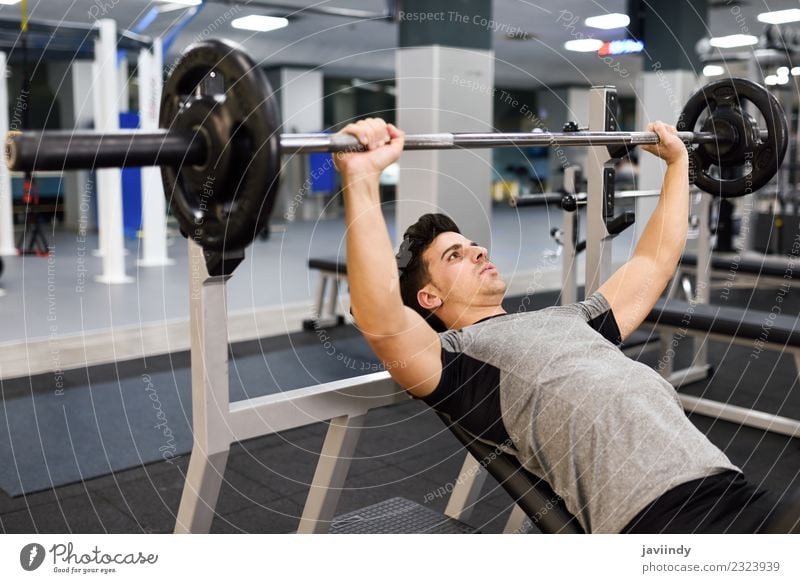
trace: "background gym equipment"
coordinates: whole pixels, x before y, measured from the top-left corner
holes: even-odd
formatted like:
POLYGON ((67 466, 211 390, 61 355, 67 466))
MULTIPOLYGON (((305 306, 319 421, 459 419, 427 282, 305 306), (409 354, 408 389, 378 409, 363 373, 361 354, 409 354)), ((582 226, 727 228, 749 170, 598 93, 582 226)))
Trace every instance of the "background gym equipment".
MULTIPOLYGON (((189 47, 173 70, 164 88, 160 118, 161 131, 105 134, 88 132, 42 132, 11 135, 7 143, 9 167, 17 171, 161 165, 166 195, 183 232, 209 252, 208 262, 231 268, 210 257, 215 252, 237 252, 247 247, 266 225, 277 193, 281 153, 354 151, 361 148, 351 136, 316 134, 279 134, 280 122, 272 90, 260 67, 241 49, 228 41, 206 40, 189 47)), ((678 124, 692 130, 701 123, 700 131, 680 133, 682 139, 697 146, 691 153, 697 170, 698 186, 717 196, 742 196, 765 184, 776 173, 788 143, 787 124, 780 105, 763 87, 745 80, 728 79, 704 87, 691 98, 678 124), (766 127, 760 128, 756 119, 742 109, 741 97, 756 107, 766 127), (714 167, 735 172, 740 178, 723 180, 715 175, 714 167)), ((649 132, 593 132, 576 131, 557 133, 510 133, 423 134, 406 136, 406 150, 547 146, 614 146, 612 153, 635 145, 659 143, 657 134, 649 132)))

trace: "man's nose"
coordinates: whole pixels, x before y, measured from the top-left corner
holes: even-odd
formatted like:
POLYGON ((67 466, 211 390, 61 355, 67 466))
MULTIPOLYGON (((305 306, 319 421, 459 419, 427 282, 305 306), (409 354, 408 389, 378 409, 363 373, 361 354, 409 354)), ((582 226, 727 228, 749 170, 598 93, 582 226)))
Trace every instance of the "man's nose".
POLYGON ((483 260, 488 260, 488 252, 486 248, 475 245, 473 253, 473 261, 477 263, 483 260))

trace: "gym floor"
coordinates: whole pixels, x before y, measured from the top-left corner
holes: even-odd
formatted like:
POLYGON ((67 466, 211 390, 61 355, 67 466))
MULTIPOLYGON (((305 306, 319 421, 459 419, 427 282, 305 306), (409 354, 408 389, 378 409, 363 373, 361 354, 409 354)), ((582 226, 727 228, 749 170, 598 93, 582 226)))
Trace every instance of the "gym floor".
MULTIPOLYGON (((93 275, 102 272, 102 259, 91 252, 97 248, 96 235, 87 235, 87 243, 78 243, 76 233, 58 231, 48 233, 53 257, 6 257, 2 285, 8 294, 23 298, 23 310, 18 309, 19 304, 8 301, 0 303, 0 315, 4 324, 0 330, 0 343, 50 336, 55 321, 59 335, 187 318, 188 270, 186 241, 180 237, 169 238, 169 255, 175 264, 165 267, 138 267, 135 260, 141 253, 136 240, 127 240, 126 273, 135 277, 135 284, 107 286, 93 281, 93 275), (78 271, 79 261, 86 267, 85 275, 78 271)), ((231 313, 275 306, 304 305, 309 311, 316 291, 317 274, 307 269, 307 258, 341 256, 344 252, 344 223, 342 218, 318 221, 298 221, 275 226, 268 241, 257 240, 246 250, 246 257, 228 286, 228 304, 231 313)), ((498 203, 493 209, 491 226, 492 240, 487 242, 494 261, 505 276, 549 272, 558 273, 561 260, 548 260, 541 254, 547 249, 555 250, 556 245, 549 237, 550 229, 562 225, 561 209, 554 207, 527 207, 516 209, 498 203)), ((630 248, 630 234, 623 234, 613 243, 621 255, 630 248)), ((394 228, 393 205, 386 205, 385 214, 390 230, 394 228)))
MULTIPOLYGON (((0 500, 0 526, 5 533, 118 532, 172 532, 188 465, 188 414, 175 404, 169 413, 178 443, 175 458, 164 462, 153 456, 112 463, 113 451, 127 446, 111 442, 103 426, 127 423, 132 435, 139 420, 128 398, 142 392, 142 375, 158 380, 166 412, 171 391, 178 395, 188 381, 188 353, 181 351, 64 372, 66 404, 52 407, 53 374, 2 377, 3 415, 8 425, 16 414, 22 424, 34 403, 36 416, 29 433, 3 437, 5 475, 0 500), (74 416, 80 411, 95 427, 79 432, 74 416), (31 458, 52 462, 44 474, 31 465, 31 458), (122 407, 106 404, 105 399, 119 393, 122 407)), ((139 326, 186 318, 186 263, 183 239, 174 239, 170 249, 176 265, 163 269, 139 269, 136 284, 111 287, 87 282, 81 295, 74 293, 75 235, 55 233, 55 258, 11 258, 3 279, 9 294, 24 294, 26 310, 11 309, 8 297, 0 301, 4 354, 25 350, 27 340, 48 334, 48 324, 57 323, 59 333, 76 333, 113 326, 139 326), (48 294, 54 299, 56 319, 48 321, 40 306, 48 304, 48 294)), ((412 401, 370 412, 337 510, 340 514, 398 495, 442 512, 466 453, 437 417, 420 402, 412 401)), ((296 529, 326 430, 324 423, 232 446, 212 532, 290 532, 296 529)), ((329 255, 341 246, 343 226, 339 219, 314 223, 297 222, 275 231, 269 241, 256 243, 229 286, 230 311, 259 309, 293 302, 309 308, 317 278, 305 268, 308 255, 329 255)), ((556 247, 548 235, 551 226, 561 226, 561 212, 540 206, 516 210, 496 206, 492 223, 492 252, 503 273, 524 274, 514 286, 506 309, 517 310, 520 297, 534 282, 533 309, 556 303, 558 280, 558 262, 542 253, 556 247)), ((263 384, 267 393, 361 373, 321 356, 319 335, 294 328, 289 333, 232 344, 232 392, 249 392, 254 384, 263 384)), ((796 418, 800 417, 796 372, 791 357, 767 352, 749 366, 735 345, 711 344, 709 357, 716 370, 711 380, 688 387, 686 392, 796 418)), ((778 493, 800 487, 800 441, 693 415, 690 419, 757 483, 778 493)), ((511 498, 490 478, 469 523, 484 532, 501 532, 510 511, 511 498)), ((356 330, 348 326, 327 331, 341 349, 368 366, 372 358, 356 330)), ((770 304, 774 289, 732 291, 726 302, 747 309, 770 304)), ((616 257, 626 256, 631 241, 623 236, 615 243, 616 257)), ((683 342, 678 365, 690 359, 691 342, 683 342)), ((800 298, 795 291, 786 308, 800 312, 800 298)), ((131 273, 136 250, 133 245, 128 259, 131 273)), ((653 365, 653 353, 638 356, 653 365)))

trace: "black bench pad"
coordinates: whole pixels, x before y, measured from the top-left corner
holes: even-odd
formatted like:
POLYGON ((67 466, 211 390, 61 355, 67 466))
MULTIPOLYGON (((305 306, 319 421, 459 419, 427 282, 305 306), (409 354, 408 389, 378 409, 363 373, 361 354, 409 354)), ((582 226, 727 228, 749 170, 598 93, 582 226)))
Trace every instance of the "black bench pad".
POLYGON ((774 315, 769 312, 752 310, 744 311, 740 309, 714 305, 696 304, 675 300, 660 299, 646 319, 647 322, 696 331, 701 331, 755 340, 759 339, 792 347, 800 347, 800 324, 796 316, 774 315))
POLYGON ((576 518, 570 514, 560 497, 552 491, 548 483, 525 470, 514 456, 476 438, 457 424, 450 421, 447 415, 439 414, 440 417, 463 445, 485 468, 509 494, 526 514, 543 533, 579 534, 584 532, 576 518))
MULTIPOLYGON (((716 257, 712 256, 711 262, 711 266, 714 270, 723 271, 729 271, 745 273, 749 275, 758 275, 783 278, 787 271, 788 266, 751 259, 741 258, 736 262, 731 257, 716 257)), ((690 254, 684 254, 681 260, 681 264, 691 266, 697 266, 697 256, 690 254)))
POLYGON ((344 259, 330 258, 309 258, 308 265, 309 269, 321 270, 324 271, 335 272, 343 275, 347 275, 347 267, 344 259))

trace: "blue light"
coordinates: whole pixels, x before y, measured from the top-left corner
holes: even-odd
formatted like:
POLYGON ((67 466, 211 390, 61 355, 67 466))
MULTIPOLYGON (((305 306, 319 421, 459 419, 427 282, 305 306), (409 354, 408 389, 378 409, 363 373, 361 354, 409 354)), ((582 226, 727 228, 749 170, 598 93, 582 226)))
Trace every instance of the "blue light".
POLYGON ((641 41, 633 39, 622 39, 605 42, 598 52, 599 56, 611 55, 630 54, 642 52, 644 50, 644 46, 641 41))

